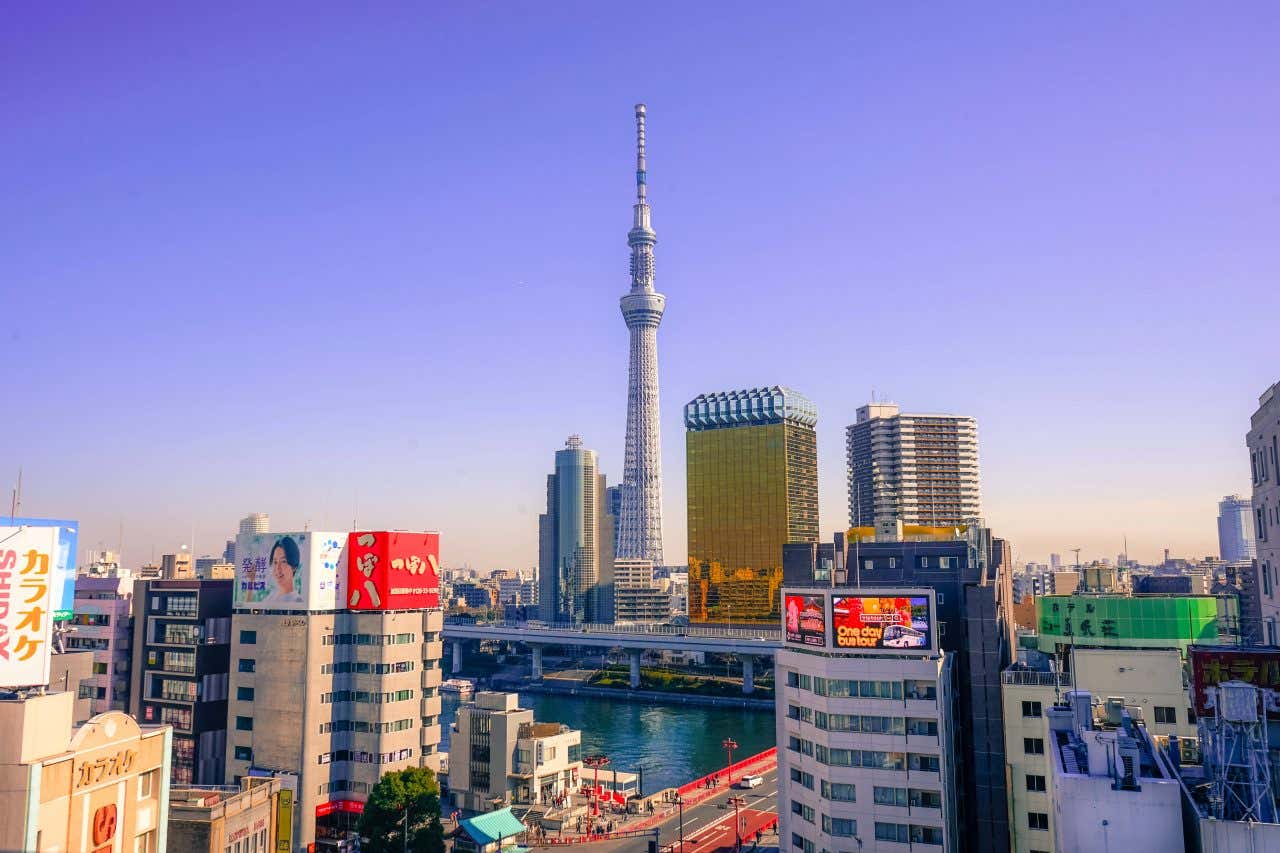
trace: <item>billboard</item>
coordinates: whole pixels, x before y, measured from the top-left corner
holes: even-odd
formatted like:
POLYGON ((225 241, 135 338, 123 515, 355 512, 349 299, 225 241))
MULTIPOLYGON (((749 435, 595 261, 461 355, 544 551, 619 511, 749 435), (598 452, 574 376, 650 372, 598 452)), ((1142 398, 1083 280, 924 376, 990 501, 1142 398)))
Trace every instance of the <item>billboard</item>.
POLYGON ((834 647, 885 650, 930 650, 933 645, 933 629, 929 597, 924 595, 905 596, 849 596, 832 598, 834 647))
POLYGON ((389 610, 435 608, 440 607, 439 584, 439 533, 391 531, 359 531, 349 534, 345 607, 355 610, 389 610))
POLYGON ((23 687, 48 684, 49 679, 58 539, 58 530, 52 527, 23 526, 14 528, 0 528, 0 688, 23 687))
POLYGON ((786 594, 784 602, 785 628, 785 637, 787 642, 820 647, 826 646, 826 634, 825 595, 800 595, 786 594))
POLYGON ((242 534, 237 537, 236 551, 237 559, 234 590, 234 607, 273 610, 334 610, 340 608, 341 592, 345 585, 347 533, 304 531, 303 532, 242 534))
POLYGON ((1211 716, 1213 711, 1209 689, 1223 682, 1232 681, 1242 681, 1264 689, 1280 692, 1280 648, 1214 648, 1192 647, 1188 651, 1192 673, 1192 703, 1197 715, 1211 716))
POLYGON ((74 520, 12 517, 9 520, 9 527, 27 526, 57 529, 57 552, 55 560, 54 576, 53 619, 58 620, 69 620, 73 617, 78 534, 78 522, 74 520))
POLYGON ((1231 641, 1230 628, 1238 625, 1239 603, 1235 597, 1195 596, 1130 596, 1113 594, 1084 596, 1064 595, 1049 595, 1036 597, 1037 641, 1040 651, 1053 653, 1070 645, 1139 648, 1186 648, 1193 644, 1224 645, 1231 641))

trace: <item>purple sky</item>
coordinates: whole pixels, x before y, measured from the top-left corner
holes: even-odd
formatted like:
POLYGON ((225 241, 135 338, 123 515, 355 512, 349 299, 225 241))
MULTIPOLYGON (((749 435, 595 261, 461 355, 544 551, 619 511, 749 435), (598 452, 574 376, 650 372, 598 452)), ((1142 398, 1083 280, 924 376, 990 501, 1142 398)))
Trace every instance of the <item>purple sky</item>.
POLYGON ((1249 487, 1244 435, 1259 393, 1279 378, 1274 351, 1280 223, 1279 4, 1006 4, 979 14, 968 4, 804 4, 804 13, 736 4, 382 4, 362 15, 345 3, 183 5, 25 4, 0 27, 0 265, 8 412, 0 438, 0 480, 25 467, 24 513, 82 519, 82 547, 115 546, 121 524, 130 563, 194 540, 197 552, 215 551, 247 511, 270 511, 276 528, 361 525, 439 528, 449 564, 531 566, 551 455, 573 431, 599 452, 611 482, 621 474, 627 339, 616 301, 626 291, 635 101, 647 101, 658 284, 669 300, 660 340, 668 555, 685 553, 683 403, 700 392, 782 382, 818 403, 823 538, 847 522, 842 430, 875 388, 913 411, 956 411, 978 417, 986 518, 1025 560, 1080 545, 1085 557, 1115 556, 1126 532, 1133 556, 1216 553, 1216 500, 1249 487))

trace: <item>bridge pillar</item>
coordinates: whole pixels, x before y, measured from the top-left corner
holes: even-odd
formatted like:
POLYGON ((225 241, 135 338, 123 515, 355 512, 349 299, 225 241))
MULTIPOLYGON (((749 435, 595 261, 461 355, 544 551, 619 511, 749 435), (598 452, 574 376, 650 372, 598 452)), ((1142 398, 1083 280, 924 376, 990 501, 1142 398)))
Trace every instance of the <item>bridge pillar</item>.
POLYGON ((543 645, 530 643, 531 657, 531 677, 535 680, 541 680, 543 677, 543 645))
POLYGON ((463 640, 455 640, 452 645, 452 664, 451 673, 456 674, 462 669, 462 662, 463 640))
POLYGON ((641 650, 637 649, 627 650, 630 658, 630 685, 631 689, 639 689, 641 681, 641 650))
POLYGON ((754 692, 754 664, 755 656, 750 654, 740 654, 743 670, 743 693, 749 695, 754 692))

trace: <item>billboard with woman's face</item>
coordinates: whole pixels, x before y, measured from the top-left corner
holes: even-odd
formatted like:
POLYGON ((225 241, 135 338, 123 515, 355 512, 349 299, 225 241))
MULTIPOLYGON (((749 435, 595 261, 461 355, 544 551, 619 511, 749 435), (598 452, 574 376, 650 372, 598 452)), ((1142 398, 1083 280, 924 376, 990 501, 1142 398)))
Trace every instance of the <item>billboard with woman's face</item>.
POLYGON ((345 549, 348 534, 305 531, 292 533, 241 534, 237 539, 236 552, 237 561, 234 606, 268 610, 333 610, 339 607, 341 585, 346 576, 345 549))

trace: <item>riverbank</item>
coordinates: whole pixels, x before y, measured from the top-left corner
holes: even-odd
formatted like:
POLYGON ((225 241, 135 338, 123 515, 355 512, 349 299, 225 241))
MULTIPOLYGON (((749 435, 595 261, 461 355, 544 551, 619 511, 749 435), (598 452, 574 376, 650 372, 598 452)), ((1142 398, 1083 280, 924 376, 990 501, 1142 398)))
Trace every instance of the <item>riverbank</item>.
POLYGON ((754 698, 745 696, 737 697, 690 694, 650 690, 637 690, 581 686, 577 684, 558 684, 555 679, 548 679, 541 682, 529 682, 494 678, 492 682, 495 689, 522 692, 610 699, 635 703, 695 706, 708 706, 773 711, 775 707, 775 700, 754 698))

